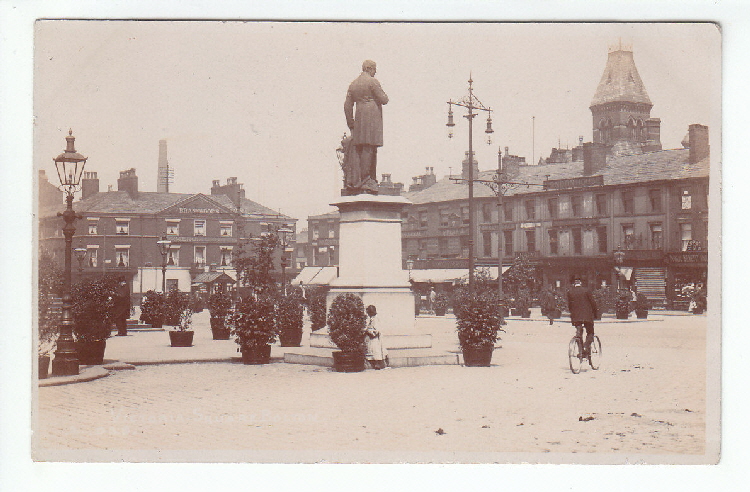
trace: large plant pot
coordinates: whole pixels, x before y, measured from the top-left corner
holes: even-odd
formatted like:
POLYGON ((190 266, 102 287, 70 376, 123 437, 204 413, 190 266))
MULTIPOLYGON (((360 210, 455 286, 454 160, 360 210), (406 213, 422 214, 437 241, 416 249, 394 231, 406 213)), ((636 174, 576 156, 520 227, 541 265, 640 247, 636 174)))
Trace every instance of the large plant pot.
POLYGON ((436 317, 437 316, 445 316, 446 312, 446 308, 439 308, 437 307, 434 309, 436 317))
POLYGON ((214 340, 229 340, 231 332, 230 328, 226 327, 224 318, 218 318, 211 317, 210 322, 212 334, 214 340))
POLYGON ((261 346, 250 346, 242 348, 242 360, 245 365, 253 365, 268 364, 270 361, 271 345, 265 345, 261 346))
POLYGON ((361 354, 338 351, 333 351, 334 366, 334 370, 338 372, 362 372, 365 368, 365 356, 361 354))
POLYGON ((521 309, 523 310, 519 310, 521 319, 522 318, 530 318, 531 314, 531 313, 530 309, 521 309))
POLYGON ((703 314, 704 310, 702 307, 697 307, 693 309, 693 314, 703 314))
POLYGON ((289 333, 281 332, 279 335, 280 347, 300 347, 303 334, 301 331, 294 333, 289 333))
POLYGON ((191 331, 169 331, 170 341, 172 347, 191 347, 193 341, 194 331, 190 330, 191 331))
POLYGON ((616 313, 616 319, 628 319, 629 317, 629 311, 625 310, 617 310, 616 313))
POLYGON ((553 309, 548 311, 547 316, 553 319, 557 319, 561 318, 563 312, 559 309, 553 309))
POLYGON ((49 376, 50 357, 49 355, 38 355, 38 379, 45 379, 49 376))
POLYGON ((75 343, 78 360, 80 365, 101 365, 103 362, 104 354, 106 346, 106 340, 99 340, 95 341, 76 341, 75 343))
POLYGON ((464 365, 470 367, 489 367, 491 364, 492 355, 494 350, 494 346, 488 346, 486 347, 467 347, 462 349, 464 361, 464 365))
POLYGON ((648 315, 648 310, 646 309, 636 309, 635 311, 637 319, 647 319, 648 315))

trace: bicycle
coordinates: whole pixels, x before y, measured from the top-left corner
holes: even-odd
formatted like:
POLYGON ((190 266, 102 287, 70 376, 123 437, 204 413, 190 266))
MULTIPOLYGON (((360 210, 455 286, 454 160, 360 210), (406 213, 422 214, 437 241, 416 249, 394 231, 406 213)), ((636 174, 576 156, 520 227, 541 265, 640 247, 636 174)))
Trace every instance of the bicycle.
MULTIPOLYGON (((569 365, 572 373, 577 374, 579 373, 584 359, 583 352, 583 342, 582 338, 578 336, 574 336, 570 341, 568 351, 569 365)), ((593 370, 598 370, 600 366, 602 350, 601 347, 601 343, 597 335, 594 335, 590 348, 590 352, 588 360, 590 365, 593 370)))

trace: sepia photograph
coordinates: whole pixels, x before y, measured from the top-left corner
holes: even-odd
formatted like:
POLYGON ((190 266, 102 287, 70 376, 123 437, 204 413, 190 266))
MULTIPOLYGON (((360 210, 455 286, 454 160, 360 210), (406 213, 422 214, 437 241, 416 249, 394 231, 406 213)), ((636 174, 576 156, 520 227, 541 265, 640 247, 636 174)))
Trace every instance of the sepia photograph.
POLYGON ((714 23, 485 23, 49 20, 34 23, 33 142, 35 234, 32 456, 35 461, 90 462, 400 463, 582 463, 715 464, 719 460, 721 378, 721 29, 714 23))

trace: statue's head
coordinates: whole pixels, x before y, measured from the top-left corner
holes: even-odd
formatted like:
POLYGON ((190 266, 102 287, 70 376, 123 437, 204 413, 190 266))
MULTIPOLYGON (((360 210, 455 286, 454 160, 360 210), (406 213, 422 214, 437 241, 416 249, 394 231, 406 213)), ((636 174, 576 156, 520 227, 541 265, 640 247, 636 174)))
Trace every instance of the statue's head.
POLYGON ((362 71, 370 73, 371 76, 374 76, 376 72, 376 64, 374 61, 370 60, 365 60, 362 65, 362 71))

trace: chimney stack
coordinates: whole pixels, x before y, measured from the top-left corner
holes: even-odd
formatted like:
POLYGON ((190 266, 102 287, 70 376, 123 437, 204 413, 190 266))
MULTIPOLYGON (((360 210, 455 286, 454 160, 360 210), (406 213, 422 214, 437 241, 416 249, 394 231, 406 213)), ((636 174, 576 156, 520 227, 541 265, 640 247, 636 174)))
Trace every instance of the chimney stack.
POLYGON ((95 194, 99 193, 99 181, 98 177, 97 172, 84 171, 83 176, 81 183, 82 189, 82 199, 85 199, 95 194))
POLYGON ((583 145, 583 172, 586 176, 595 174, 606 167, 606 159, 607 147, 603 144, 599 143, 585 142, 583 145))
MULTIPOLYGON (((462 162, 462 179, 467 180, 469 179, 469 153, 467 150, 465 153, 465 158, 462 162)), ((478 178, 479 174, 478 161, 474 158, 474 154, 471 159, 473 166, 473 175, 475 179, 478 178)))
POLYGON ((167 157, 167 140, 159 140, 158 174, 157 177, 157 191, 163 193, 169 193, 169 169, 167 157))
POLYGON ((710 152, 708 127, 700 124, 691 124, 689 127, 689 163, 694 164, 709 156, 710 152))
POLYGON ((138 196, 138 180, 135 167, 130 169, 120 172, 120 176, 117 181, 118 191, 127 191, 131 198, 134 199, 138 196))

